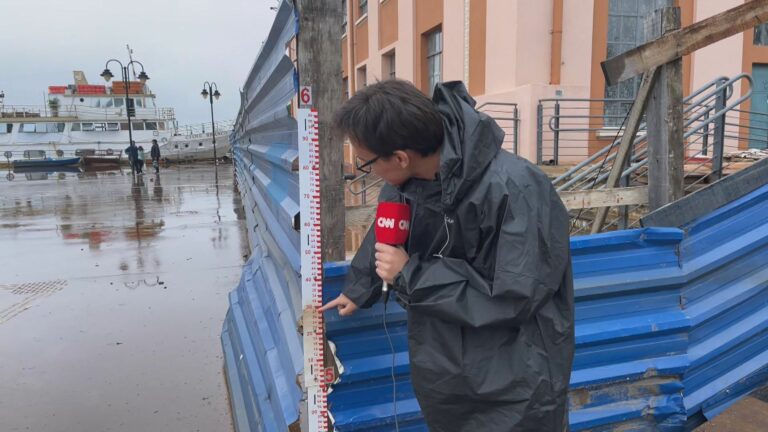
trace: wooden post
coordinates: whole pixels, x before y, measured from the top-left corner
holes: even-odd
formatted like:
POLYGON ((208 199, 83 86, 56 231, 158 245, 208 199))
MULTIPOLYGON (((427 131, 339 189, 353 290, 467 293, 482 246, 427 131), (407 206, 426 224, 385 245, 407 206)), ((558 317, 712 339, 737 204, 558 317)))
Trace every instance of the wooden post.
POLYGON ((740 5, 679 30, 673 31, 653 41, 637 47, 601 63, 602 69, 608 85, 612 85, 618 82, 648 71, 652 68, 663 65, 693 52, 699 49, 752 28, 768 20, 768 0, 749 0, 740 5))
MULTIPOLYGON (((652 211, 683 197, 683 162, 684 158, 682 92, 682 59, 678 58, 659 67, 658 81, 651 92, 646 113, 648 152, 649 211, 652 211)), ((680 7, 666 7, 655 11, 646 19, 646 34, 649 40, 655 39, 680 28, 680 7)))
POLYGON ((322 237, 323 262, 334 261, 341 261, 345 259, 345 213, 343 167, 343 142, 340 136, 334 135, 331 129, 331 118, 342 102, 341 28, 342 22, 341 1, 295 0, 299 15, 298 50, 298 62, 299 82, 301 87, 307 86, 311 87, 312 107, 318 110, 319 120, 320 165, 322 237))
MULTIPOLYGON (((628 120, 622 136, 620 144, 613 165, 606 183, 606 188, 613 188, 617 187, 640 124, 650 92, 656 80, 658 69, 654 68, 643 76, 641 85, 634 103, 629 113, 628 120)), ((597 211, 591 232, 592 234, 599 233, 605 221, 609 207, 602 207, 597 211)))
MULTIPOLYGON (((298 12, 299 22, 297 45, 299 84, 299 106, 315 108, 318 114, 320 165, 320 193, 322 262, 345 260, 345 213, 343 165, 343 144, 342 137, 334 134, 331 128, 331 120, 335 112, 341 106, 343 91, 342 87, 341 42, 342 10, 340 1, 294 0, 298 12), (310 87, 311 103, 302 102, 301 92, 304 87, 310 87)), ((332 352, 324 336, 323 358, 325 369, 333 368, 335 378, 338 374, 332 352)), ((291 426, 292 430, 309 430, 307 412, 318 407, 308 400, 300 422, 291 426)), ((326 417, 328 430, 332 430, 330 418, 326 417)), ((317 322, 304 318, 304 324, 317 322)))

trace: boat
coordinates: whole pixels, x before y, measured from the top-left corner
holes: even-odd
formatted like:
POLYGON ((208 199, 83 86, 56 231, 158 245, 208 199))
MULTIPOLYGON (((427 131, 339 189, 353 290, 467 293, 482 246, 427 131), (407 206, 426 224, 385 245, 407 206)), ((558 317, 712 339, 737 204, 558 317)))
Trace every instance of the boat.
MULTIPOLYGON (((210 124, 179 126, 173 108, 158 106, 156 96, 144 81, 129 81, 127 86, 120 80, 115 80, 109 85, 97 85, 89 84, 83 71, 73 71, 74 83, 66 85, 53 85, 48 87, 47 104, 38 106, 0 104, 0 152, 4 152, 8 163, 12 164, 17 160, 23 160, 24 152, 31 149, 47 151, 50 155, 61 150, 63 157, 77 157, 87 151, 94 150, 94 155, 84 155, 84 163, 112 163, 116 154, 119 163, 128 160, 119 156, 129 144, 129 125, 127 117, 127 105, 132 105, 130 130, 133 141, 148 152, 153 140, 157 140, 164 158, 171 160, 196 160, 213 158, 213 136, 210 132, 210 124)), ((232 122, 220 122, 216 128, 216 142, 217 156, 226 156, 229 151, 228 135, 231 131, 232 122)))
POLYGON ((101 150, 91 149, 77 149, 74 154, 81 157, 83 165, 88 167, 93 166, 116 166, 120 164, 122 157, 122 150, 116 151, 112 149, 101 150))
POLYGON ((40 167, 42 168, 74 166, 79 165, 81 161, 81 157, 63 157, 63 152, 58 152, 58 158, 53 158, 46 156, 46 152, 42 150, 27 150, 23 152, 24 159, 16 159, 11 161, 14 170, 21 168, 40 167))
MULTIPOLYGON (((175 133, 170 142, 161 147, 161 157, 169 161, 176 162, 203 160, 210 160, 214 158, 213 134, 211 130, 211 122, 202 124, 182 126, 176 129, 175 133)), ((216 157, 220 159, 231 158, 231 148, 229 140, 234 124, 234 120, 214 122, 216 142, 216 157)))

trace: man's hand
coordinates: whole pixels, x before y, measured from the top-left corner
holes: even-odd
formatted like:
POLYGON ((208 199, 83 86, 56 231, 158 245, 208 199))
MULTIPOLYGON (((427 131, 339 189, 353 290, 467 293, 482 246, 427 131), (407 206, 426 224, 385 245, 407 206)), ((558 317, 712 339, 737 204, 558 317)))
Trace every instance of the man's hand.
POLYGON ((381 243, 375 243, 376 252, 375 256, 376 262, 376 272, 381 279, 391 285, 394 279, 402 270, 409 258, 406 252, 400 248, 381 243))
POLYGON ((350 299, 343 294, 340 294, 337 298, 329 302, 323 306, 319 310, 320 312, 324 312, 334 307, 336 307, 340 316, 347 316, 353 314, 358 308, 350 299))

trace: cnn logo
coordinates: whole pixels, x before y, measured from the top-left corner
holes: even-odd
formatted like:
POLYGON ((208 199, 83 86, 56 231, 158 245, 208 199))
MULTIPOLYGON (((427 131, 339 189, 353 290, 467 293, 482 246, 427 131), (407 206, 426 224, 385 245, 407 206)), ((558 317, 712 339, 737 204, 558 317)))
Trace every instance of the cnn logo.
MULTIPOLYGON (((393 218, 379 217, 377 221, 377 226, 381 228, 385 228, 394 229, 396 220, 393 218)), ((409 230, 409 221, 407 220, 403 219, 398 222, 398 229, 403 230, 409 230)))

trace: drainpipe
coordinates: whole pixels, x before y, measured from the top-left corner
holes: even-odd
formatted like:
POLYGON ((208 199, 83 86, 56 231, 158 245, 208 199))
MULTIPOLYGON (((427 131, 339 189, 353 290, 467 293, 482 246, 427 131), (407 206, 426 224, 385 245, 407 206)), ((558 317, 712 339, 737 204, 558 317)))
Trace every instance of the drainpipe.
POLYGON ((562 45, 563 10, 563 0, 553 0, 553 10, 551 40, 551 59, 550 84, 555 85, 559 85, 561 82, 562 45))

